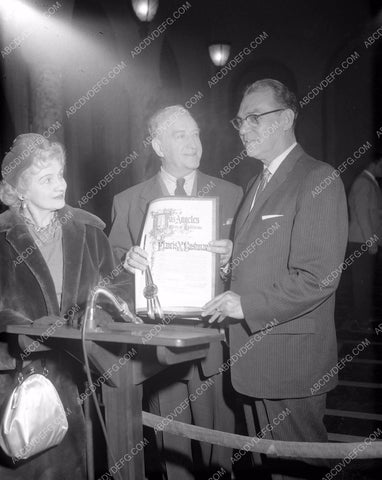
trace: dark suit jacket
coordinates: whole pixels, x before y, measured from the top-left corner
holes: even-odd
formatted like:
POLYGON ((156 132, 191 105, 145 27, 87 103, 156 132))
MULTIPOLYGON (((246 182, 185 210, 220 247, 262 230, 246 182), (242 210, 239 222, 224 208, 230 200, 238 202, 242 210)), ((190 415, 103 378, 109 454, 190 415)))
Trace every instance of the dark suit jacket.
MULTIPOLYGON (((339 276, 325 287, 318 284, 342 263, 346 247, 348 226, 346 199, 341 179, 336 179, 318 195, 312 192, 318 184, 332 173, 333 167, 309 157, 298 144, 284 160, 256 201, 252 210, 245 220, 253 195, 248 195, 239 211, 235 233, 231 289, 240 295, 245 320, 230 327, 230 345, 231 355, 239 351, 238 358, 232 366, 232 380, 234 388, 242 394, 262 398, 297 398, 311 395, 311 387, 337 364, 337 351, 334 318, 335 293, 339 280, 339 276), (263 328, 272 322, 278 324, 267 333, 263 328)), ((323 393, 334 387, 337 380, 335 373, 318 392, 323 393)))
POLYGON ((376 234, 379 238, 379 245, 382 245, 382 193, 380 188, 376 182, 364 171, 355 179, 348 197, 350 219, 349 232, 349 242, 363 243, 376 234))
MULTIPOLYGON (((112 226, 109 238, 117 257, 121 259, 132 246, 139 244, 140 236, 144 219, 149 204, 152 200, 163 197, 158 173, 155 176, 120 193, 114 197, 112 211, 112 226)), ((232 223, 243 195, 241 187, 215 177, 210 176, 198 171, 197 176, 197 196, 219 197, 219 217, 220 221, 219 232, 219 239, 230 238, 232 223)), ((214 351, 220 346, 216 344, 212 344, 206 361, 202 362, 204 375, 209 376, 217 372, 222 360, 221 352, 214 351)), ((223 292, 224 286, 219 277, 219 292, 223 292)))

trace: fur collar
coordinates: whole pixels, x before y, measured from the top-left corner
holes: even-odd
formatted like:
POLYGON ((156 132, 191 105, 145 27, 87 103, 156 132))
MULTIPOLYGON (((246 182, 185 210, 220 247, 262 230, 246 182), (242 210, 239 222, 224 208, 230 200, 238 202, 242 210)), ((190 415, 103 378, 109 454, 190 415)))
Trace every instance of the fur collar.
MULTIPOLYGON (((86 236, 86 225, 101 230, 106 226, 98 217, 80 209, 65 206, 58 211, 58 217, 62 225, 64 266, 63 277, 63 293, 61 311, 65 312, 76 303, 79 290, 86 236)), ((9 210, 0 215, 0 232, 5 232, 6 239, 16 252, 15 259, 24 256, 23 262, 29 269, 36 279, 44 296, 48 315, 59 315, 60 313, 53 282, 48 268, 38 248, 31 249, 34 241, 21 217, 13 211, 9 210)))
MULTIPOLYGON (((94 215, 84 210, 78 208, 74 208, 66 204, 62 209, 58 210, 58 217, 61 219, 66 217, 68 222, 70 220, 85 225, 89 225, 93 226, 102 230, 105 228, 105 223, 101 219, 94 215)), ((0 215, 0 232, 8 231, 17 225, 24 224, 23 220, 13 211, 10 209, 0 215)))

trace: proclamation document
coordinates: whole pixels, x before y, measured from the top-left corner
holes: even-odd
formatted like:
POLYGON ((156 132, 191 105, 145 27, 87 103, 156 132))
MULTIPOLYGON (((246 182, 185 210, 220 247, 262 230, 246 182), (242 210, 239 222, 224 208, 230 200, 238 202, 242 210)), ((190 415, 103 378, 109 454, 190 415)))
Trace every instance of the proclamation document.
MULTIPOLYGON (((149 253, 149 264, 154 284, 158 287, 158 297, 164 314, 172 314, 186 318, 198 317, 202 312, 201 307, 215 296, 216 273, 216 254, 206 251, 209 242, 216 239, 218 222, 218 198, 214 197, 203 198, 195 197, 164 197, 151 202, 148 209, 142 234, 140 246, 149 253)), ((147 301, 143 294, 146 285, 144 272, 137 271, 135 275, 135 290, 136 310, 137 314, 147 314, 147 301)))

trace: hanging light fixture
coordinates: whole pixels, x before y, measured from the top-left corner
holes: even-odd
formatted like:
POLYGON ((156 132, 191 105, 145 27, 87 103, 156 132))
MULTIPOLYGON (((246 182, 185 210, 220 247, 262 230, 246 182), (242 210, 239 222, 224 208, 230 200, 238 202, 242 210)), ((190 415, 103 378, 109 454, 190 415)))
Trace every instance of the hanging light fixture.
POLYGON ((132 5, 135 13, 141 22, 151 22, 155 15, 157 11, 159 4, 159 0, 132 0, 132 5))
POLYGON ((218 67, 221 67, 225 65, 229 57, 230 53, 230 45, 228 44, 223 44, 219 43, 221 44, 214 44, 209 46, 209 51, 210 57, 214 65, 218 67))

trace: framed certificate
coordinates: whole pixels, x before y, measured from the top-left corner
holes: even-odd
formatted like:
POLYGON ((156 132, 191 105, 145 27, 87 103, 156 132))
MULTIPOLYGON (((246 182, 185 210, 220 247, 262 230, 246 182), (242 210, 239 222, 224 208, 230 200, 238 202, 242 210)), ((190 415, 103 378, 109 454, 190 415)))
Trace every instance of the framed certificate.
MULTIPOLYGON (((164 197, 151 202, 147 212, 141 237, 140 246, 149 253, 149 264, 153 280, 158 289, 158 297, 164 314, 173 314, 184 318, 197 316, 201 314, 201 307, 215 296, 216 284, 216 255, 206 250, 209 242, 216 239, 218 222, 218 198, 214 197, 203 198, 195 197, 164 197)), ((137 271, 135 275, 135 297, 137 314, 147 314, 147 301, 143 294, 146 284, 144 272, 137 271)))

